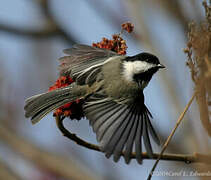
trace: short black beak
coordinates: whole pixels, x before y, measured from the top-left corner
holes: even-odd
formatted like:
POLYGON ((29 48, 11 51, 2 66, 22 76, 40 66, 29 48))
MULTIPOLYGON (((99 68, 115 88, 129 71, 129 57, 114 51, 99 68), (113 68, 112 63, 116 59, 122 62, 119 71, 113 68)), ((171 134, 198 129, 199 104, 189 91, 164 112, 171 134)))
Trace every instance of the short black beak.
POLYGON ((165 68, 165 66, 161 64, 158 64, 157 67, 160 68, 165 68))

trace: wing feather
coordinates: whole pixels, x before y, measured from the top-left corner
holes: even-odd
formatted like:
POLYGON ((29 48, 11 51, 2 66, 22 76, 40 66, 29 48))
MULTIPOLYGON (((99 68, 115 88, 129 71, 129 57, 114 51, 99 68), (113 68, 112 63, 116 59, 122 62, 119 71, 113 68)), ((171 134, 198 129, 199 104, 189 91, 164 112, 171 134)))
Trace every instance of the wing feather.
POLYGON ((131 109, 128 110, 130 111, 124 111, 123 118, 119 119, 119 117, 116 121, 117 126, 116 128, 113 132, 109 129, 113 128, 111 127, 107 130, 107 134, 106 133, 104 139, 107 139, 108 141, 108 142, 104 148, 106 157, 108 158, 112 155, 114 150, 116 147, 117 143, 121 138, 123 132, 127 126, 131 117, 132 117, 132 113, 130 113, 131 109), (111 135, 110 136, 110 138, 107 138, 106 135, 111 135))
POLYGON ((120 107, 116 106, 112 106, 111 108, 107 109, 104 113, 99 116, 98 117, 98 118, 95 122, 93 126, 93 128, 94 132, 98 132, 97 131, 109 118, 112 118, 112 115, 117 113, 122 109, 121 105, 120 107))
POLYGON ((154 141, 159 145, 160 145, 160 141, 159 137, 158 137, 156 132, 152 125, 148 116, 146 116, 147 120, 146 119, 147 125, 147 126, 154 141))
POLYGON ((109 58, 109 57, 116 56, 121 56, 116 53, 112 51, 106 49, 98 48, 86 45, 79 44, 75 44, 72 48, 64 50, 64 53, 69 55, 63 57, 59 59, 60 63, 59 69, 61 75, 71 75, 72 78, 80 85, 88 84, 90 85, 94 82, 95 82, 102 66, 109 58))
MULTIPOLYGON (((134 122, 136 115, 137 114, 133 112, 132 116, 128 121, 126 127, 122 127, 121 129, 123 129, 123 128, 125 129, 121 132, 121 136, 118 138, 117 136, 117 145, 115 147, 113 154, 114 154, 113 158, 116 163, 120 158, 122 152, 125 144, 126 144, 126 142, 128 139, 130 135, 131 133, 132 135, 132 127, 135 121, 134 122)), ((118 131, 120 131, 119 129, 118 131)), ((114 138, 115 140, 115 137, 114 138)))
POLYGON ((134 119, 133 124, 131 131, 131 133, 130 133, 125 146, 126 146, 125 149, 124 157, 125 159, 126 164, 129 164, 131 158, 131 154, 133 149, 133 147, 135 136, 137 132, 139 117, 139 116, 137 113, 134 119))
POLYGON ((146 114, 144 114, 143 123, 143 138, 145 147, 147 152, 150 157, 153 157, 153 154, 151 145, 149 136, 148 132, 147 121, 146 123, 147 118, 146 120, 146 114))
MULTIPOLYGON (((122 107, 117 106, 119 105, 113 106, 108 105, 107 107, 103 107, 103 109, 99 110, 102 112, 98 112, 96 115, 96 111, 92 113, 91 112, 91 117, 89 113, 87 117, 89 120, 89 115, 93 120, 91 124, 93 127, 94 132, 97 132, 97 129, 99 129, 101 125, 102 127, 103 123, 104 125, 104 128, 107 124, 104 124, 106 121, 107 119, 112 118, 113 115, 119 111, 122 107)), ((100 132, 103 133, 103 131, 100 132)))
POLYGON ((100 148, 105 154, 108 159, 112 155, 115 162, 117 162, 120 158, 123 150, 125 149, 124 157, 126 163, 129 163, 131 159, 131 154, 133 149, 133 145, 135 145, 136 158, 138 163, 142 164, 142 136, 145 147, 147 152, 152 157, 153 153, 150 141, 149 132, 157 144, 158 138, 155 131, 150 122, 150 114, 147 108, 144 104, 140 104, 140 100, 130 104, 124 104, 125 99, 118 100, 114 101, 114 100, 102 94, 100 95, 96 93, 88 98, 84 105, 84 112, 86 116, 89 120, 95 134, 96 132, 97 140, 100 144, 100 148))
POLYGON ((139 116, 138 120, 138 124, 135 140, 135 145, 136 159, 139 164, 142 164, 142 140, 141 136, 142 138, 143 128, 142 116, 143 115, 139 116))
POLYGON ((105 146, 106 144, 107 146, 107 143, 110 139, 113 134, 119 126, 121 123, 121 121, 118 121, 119 117, 120 117, 124 114, 123 113, 127 112, 127 108, 125 106, 121 106, 119 107, 120 109, 116 113, 111 115, 108 120, 104 122, 99 128, 97 132, 97 134, 98 140, 99 140, 103 150, 105 146))

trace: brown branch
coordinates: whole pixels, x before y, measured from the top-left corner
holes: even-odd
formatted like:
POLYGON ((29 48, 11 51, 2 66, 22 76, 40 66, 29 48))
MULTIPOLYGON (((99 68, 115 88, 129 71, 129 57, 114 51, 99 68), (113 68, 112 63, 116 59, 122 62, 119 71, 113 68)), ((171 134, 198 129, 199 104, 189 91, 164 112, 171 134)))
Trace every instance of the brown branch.
POLYGON ((154 171, 158 164, 163 154, 166 149, 172 138, 175 133, 176 130, 180 124, 184 117, 186 113, 193 101, 196 95, 196 91, 192 96, 190 100, 186 106, 184 110, 181 114, 177 121, 177 122, 175 126, 167 139, 156 161, 153 166, 147 179, 148 180, 150 180, 152 176, 154 171))
MULTIPOLYGON (((211 159, 211 156, 209 155, 197 154, 186 155, 182 154, 170 154, 166 153, 161 155, 160 159, 164 160, 173 161, 178 161, 187 163, 204 162, 205 159, 211 159)), ((100 147, 97 145, 89 143, 78 137, 74 134, 73 134, 68 130, 64 127, 63 122, 64 118, 61 118, 57 116, 56 118, 55 116, 57 126, 64 136, 73 141, 77 144, 86 148, 97 151, 101 152, 100 147)), ((142 158, 145 159, 157 159, 160 155, 159 153, 155 153, 153 154, 153 158, 149 157, 146 152, 143 152, 142 154, 142 158)), ((131 158, 135 159, 136 158, 136 154, 134 152, 131 154, 131 158)), ((124 152, 122 152, 122 155, 124 155, 124 152)), ((211 163, 211 161, 206 162, 209 163, 211 163)))
POLYGON ((80 164, 76 165, 71 159, 75 159, 74 158, 68 159, 67 157, 43 150, 28 142, 24 139, 16 134, 16 133, 1 122, 0 131, 0 140, 2 141, 17 153, 19 153, 23 157, 28 160, 37 165, 37 167, 45 170, 54 174, 59 177, 62 177, 66 179, 85 180, 83 179, 91 180, 98 179, 102 179, 96 174, 88 170, 88 167, 85 167, 80 164))
POLYGON ((63 122, 64 118, 59 118, 61 117, 57 116, 54 118, 56 119, 56 123, 58 128, 62 133, 63 135, 73 141, 77 144, 92 150, 99 151, 101 151, 99 147, 99 146, 89 143, 79 138, 74 134, 73 134, 64 127, 63 122))

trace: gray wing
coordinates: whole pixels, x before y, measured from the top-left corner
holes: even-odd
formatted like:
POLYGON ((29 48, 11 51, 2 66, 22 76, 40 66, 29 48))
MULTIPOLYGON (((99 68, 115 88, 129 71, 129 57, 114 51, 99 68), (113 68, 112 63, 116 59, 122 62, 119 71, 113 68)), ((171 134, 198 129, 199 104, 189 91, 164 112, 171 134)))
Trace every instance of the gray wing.
POLYGON ((116 163, 120 159, 123 149, 124 153, 125 162, 129 163, 131 159, 131 154, 134 146, 136 153, 136 158, 138 163, 142 164, 142 155, 141 157, 142 149, 142 138, 147 152, 151 158, 153 153, 150 141, 149 133, 150 131, 151 136, 157 144, 161 144, 160 143, 159 139, 153 127, 152 126, 149 117, 152 116, 144 104, 140 104, 140 102, 135 102, 129 105, 123 103, 124 100, 120 100, 116 102, 109 98, 101 94, 94 94, 87 100, 83 107, 85 114, 97 136, 97 139, 100 144, 100 148, 105 154, 108 159, 113 153, 113 158, 116 163))
POLYGON ((79 85, 89 84, 89 85, 96 81, 97 77, 97 76, 100 72, 100 69, 104 63, 108 60, 109 57, 115 56, 119 56, 118 54, 112 51, 104 49, 94 47, 86 45, 77 44, 72 47, 72 48, 64 50, 64 53, 69 55, 63 57, 59 59, 60 63, 59 70, 60 70, 60 74, 63 75, 69 74, 79 85))

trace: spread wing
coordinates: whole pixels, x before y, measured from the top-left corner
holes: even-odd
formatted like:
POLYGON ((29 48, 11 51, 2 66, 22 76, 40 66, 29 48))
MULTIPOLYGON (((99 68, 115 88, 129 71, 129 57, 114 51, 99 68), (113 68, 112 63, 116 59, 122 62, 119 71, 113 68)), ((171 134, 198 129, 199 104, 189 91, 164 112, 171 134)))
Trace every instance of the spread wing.
POLYGON ((69 55, 63 57, 59 59, 60 63, 59 70, 60 70, 60 74, 63 75, 70 74, 71 77, 80 85, 89 84, 89 85, 96 81, 97 77, 97 76, 100 72, 100 69, 104 63, 108 61, 109 57, 116 56, 121 56, 116 53, 112 51, 104 49, 94 47, 86 45, 77 44, 72 47, 72 48, 64 50, 64 53, 69 55))
POLYGON ((125 99, 119 100, 117 102, 106 96, 102 94, 97 93, 88 98, 83 108, 86 116, 89 120, 94 132, 96 133, 98 142, 100 143, 101 149, 105 154, 108 159, 113 153, 113 158, 115 162, 119 160, 123 150, 124 150, 124 154, 125 162, 129 163, 131 159, 131 154, 134 148, 135 149, 137 162, 141 164, 142 162, 142 138, 146 150, 150 157, 153 153, 150 141, 149 132, 151 136, 157 144, 161 144, 160 143, 159 139, 150 121, 151 115, 144 103, 144 99, 137 99, 137 101, 127 105, 124 103, 125 99))

